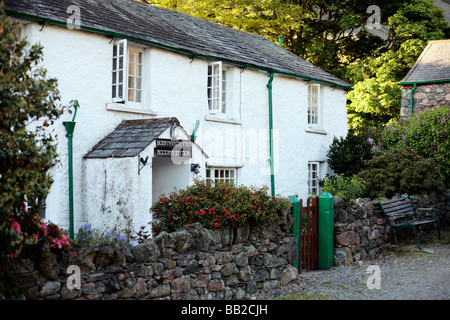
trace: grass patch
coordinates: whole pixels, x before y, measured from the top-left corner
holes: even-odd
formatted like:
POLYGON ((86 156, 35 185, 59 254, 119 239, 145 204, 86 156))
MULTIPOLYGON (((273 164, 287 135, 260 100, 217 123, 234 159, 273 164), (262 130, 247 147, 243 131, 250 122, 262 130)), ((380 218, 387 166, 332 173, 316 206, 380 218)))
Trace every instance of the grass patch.
POLYGON ((326 296, 318 294, 303 294, 299 292, 296 292, 296 293, 286 296, 276 299, 279 300, 328 300, 326 296))

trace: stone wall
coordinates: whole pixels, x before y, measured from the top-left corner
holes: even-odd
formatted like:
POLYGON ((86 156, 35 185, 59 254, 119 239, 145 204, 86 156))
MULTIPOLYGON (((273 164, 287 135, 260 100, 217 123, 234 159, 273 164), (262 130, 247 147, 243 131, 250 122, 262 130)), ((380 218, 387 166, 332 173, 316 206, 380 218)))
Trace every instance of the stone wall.
MULTIPOLYGON (((352 200, 347 203, 336 196, 335 199, 334 234, 334 266, 347 265, 368 258, 374 258, 380 254, 382 250, 389 246, 391 242, 390 235, 390 227, 387 220, 381 210, 377 201, 373 201, 369 199, 358 199, 352 200)), ((440 221, 441 228, 449 225, 450 221, 450 190, 441 194, 434 192, 413 195, 412 201, 416 208, 435 208, 439 210, 438 217, 440 221)), ((413 239, 409 231, 405 230, 406 232, 399 235, 398 240, 402 241, 403 238, 413 239)), ((424 228, 434 230, 434 224, 424 228)))
POLYGON ((92 300, 111 299, 239 299, 260 289, 274 288, 297 278, 297 271, 291 264, 297 259, 296 242, 290 233, 293 222, 292 216, 286 212, 265 227, 253 228, 246 226, 238 229, 206 230, 198 223, 188 225, 176 232, 170 233, 163 232, 156 237, 134 247, 125 242, 99 245, 78 245, 75 249, 77 256, 66 254, 59 256, 53 252, 45 245, 37 252, 17 265, 17 274, 24 292, 19 298, 32 299, 88 299, 92 300), (69 275, 66 268, 70 265, 77 265, 81 271, 81 289, 70 289, 66 286, 69 275))
POLYGON ((334 260, 334 266, 346 265, 368 258, 372 258, 377 256, 390 240, 390 228, 377 203, 367 199, 360 199, 352 200, 347 203, 338 197, 335 197, 334 245, 335 247, 334 260))
MULTIPOLYGON (((450 104, 450 83, 437 83, 435 84, 426 84, 418 85, 414 91, 413 96, 414 102, 413 109, 413 113, 416 113, 428 108, 431 108, 442 105, 449 106, 450 104)), ((409 85, 407 86, 402 86, 401 112, 401 116, 405 118, 410 116, 410 110, 411 90, 414 86, 409 85)))

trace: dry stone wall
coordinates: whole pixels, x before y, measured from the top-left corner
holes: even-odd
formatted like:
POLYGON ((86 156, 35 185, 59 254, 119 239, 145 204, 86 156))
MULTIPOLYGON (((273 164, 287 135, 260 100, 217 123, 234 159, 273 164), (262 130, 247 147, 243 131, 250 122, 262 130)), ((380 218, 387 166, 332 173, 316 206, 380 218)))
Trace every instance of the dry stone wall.
POLYGON ((276 218, 274 222, 264 227, 254 228, 247 225, 238 229, 229 228, 213 231, 205 229, 198 223, 187 225, 183 229, 169 234, 165 232, 134 247, 125 242, 117 242, 101 245, 78 245, 76 248, 77 256, 66 254, 59 256, 50 250, 49 246, 43 246, 41 250, 17 265, 17 274, 21 281, 23 293, 19 298, 32 299, 87 299, 91 300, 112 299, 224 299, 240 299, 246 294, 253 293, 261 289, 273 288, 289 282, 297 278, 297 271, 292 265, 297 258, 296 242, 291 233, 293 221, 291 213, 286 212, 276 218), (66 268, 71 265, 79 266, 81 273, 81 289, 69 289, 67 282, 69 275, 66 268))
POLYGON ((377 202, 374 202, 369 199, 360 199, 352 200, 347 203, 338 197, 335 198, 334 247, 335 245, 334 261, 334 266, 346 265, 368 258, 377 256, 390 240, 390 228, 379 207, 377 202))
MULTIPOLYGON (((335 195, 334 234, 334 266, 351 264, 367 258, 373 258, 382 253, 383 249, 389 246, 391 242, 390 233, 390 227, 387 220, 379 207, 378 202, 370 199, 357 199, 346 202, 335 195)), ((440 221, 441 229, 450 223, 450 193, 447 189, 447 192, 441 193, 431 192, 413 195, 412 201, 416 208, 435 208, 439 211, 437 215, 440 221)), ((413 239, 410 231, 405 229, 405 233, 399 234, 398 241, 406 238, 413 239)), ((424 228, 432 230, 435 226, 431 225, 424 228)))

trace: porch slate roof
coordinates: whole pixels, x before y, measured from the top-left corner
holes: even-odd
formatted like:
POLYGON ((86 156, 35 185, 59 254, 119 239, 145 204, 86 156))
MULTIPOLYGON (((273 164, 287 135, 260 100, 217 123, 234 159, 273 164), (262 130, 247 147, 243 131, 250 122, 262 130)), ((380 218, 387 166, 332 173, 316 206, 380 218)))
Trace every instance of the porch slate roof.
POLYGON ((351 85, 346 82, 311 64, 262 36, 245 32, 175 11, 131 0, 6 0, 7 14, 33 19, 37 21, 64 26, 73 12, 66 13, 70 5, 78 5, 80 9, 81 29, 93 32, 102 32, 110 36, 115 35, 119 38, 125 35, 136 41, 147 42, 147 44, 158 46, 168 50, 174 50, 192 57, 199 56, 206 59, 227 61, 245 67, 262 68, 267 71, 274 71, 343 88, 347 90, 351 89, 351 85))
POLYGON ((446 80, 450 83, 450 39, 442 40, 430 41, 406 76, 402 80, 399 84, 410 83, 414 83, 438 81, 446 80))
POLYGON ((180 126, 178 119, 174 117, 168 117, 166 118, 159 118, 132 120, 125 120, 103 139, 89 152, 84 157, 85 159, 90 158, 107 158, 111 157, 120 158, 137 156, 141 152, 154 140, 173 124, 180 126))

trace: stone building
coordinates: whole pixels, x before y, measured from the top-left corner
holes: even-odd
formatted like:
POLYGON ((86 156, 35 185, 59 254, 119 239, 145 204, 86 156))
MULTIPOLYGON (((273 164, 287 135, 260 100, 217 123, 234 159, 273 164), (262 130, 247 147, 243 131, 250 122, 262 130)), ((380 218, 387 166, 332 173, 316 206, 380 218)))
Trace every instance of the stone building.
POLYGON ((425 109, 444 105, 449 107, 450 103, 450 40, 438 40, 434 41, 430 41, 414 65, 400 83, 402 87, 401 114, 403 118, 409 117, 412 111, 413 114, 421 111, 425 109))

